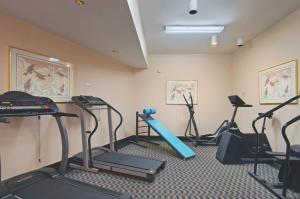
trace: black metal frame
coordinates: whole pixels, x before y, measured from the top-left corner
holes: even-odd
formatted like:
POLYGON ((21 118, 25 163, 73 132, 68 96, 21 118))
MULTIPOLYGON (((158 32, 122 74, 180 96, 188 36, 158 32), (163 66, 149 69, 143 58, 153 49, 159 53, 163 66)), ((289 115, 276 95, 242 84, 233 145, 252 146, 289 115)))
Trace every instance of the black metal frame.
POLYGON ((290 152, 291 146, 288 138, 286 134, 286 129, 291 125, 296 122, 300 120, 300 115, 298 115, 291 120, 286 123, 282 128, 282 135, 286 143, 286 148, 285 163, 284 169, 285 167, 284 174, 284 186, 282 194, 284 196, 286 196, 288 185, 288 173, 290 165, 290 156, 291 156, 290 152))
MULTIPOLYGON (((110 143, 111 149, 112 151, 116 152, 118 149, 117 145, 116 147, 117 136, 117 132, 123 122, 123 119, 122 114, 109 104, 103 100, 101 99, 102 100, 104 104, 99 106, 107 106, 108 114, 109 129, 112 129, 112 121, 111 110, 113 110, 118 115, 120 120, 118 124, 113 131, 109 133, 111 137, 113 132, 114 139, 113 137, 113 143, 110 143)), ((87 108, 83 106, 80 106, 93 117, 95 122, 95 126, 93 130, 89 133, 88 140, 88 147, 90 163, 92 164, 92 159, 93 161, 92 154, 92 138, 93 136, 96 132, 98 128, 99 124, 98 125, 98 120, 95 114, 87 108)))
POLYGON ((91 115, 94 120, 95 125, 92 131, 86 131, 85 133, 89 134, 87 141, 89 165, 93 166, 93 156, 92 143, 92 139, 98 129, 99 125, 99 124, 98 120, 96 116, 89 108, 90 107, 100 107, 105 106, 107 110, 108 114, 109 135, 110 139, 110 150, 114 152, 118 152, 117 139, 117 132, 123 123, 123 117, 121 113, 108 103, 102 99, 97 97, 89 96, 84 96, 80 95, 82 96, 76 96, 72 97, 73 102, 80 107, 90 115, 91 115), (118 115, 120 120, 119 121, 118 125, 112 131, 112 119, 111 110, 112 110, 118 115), (96 104, 89 104, 89 100, 88 97, 96 98, 100 102, 96 104), (81 98, 86 101, 87 104, 80 103, 78 99, 81 98))
POLYGON ((224 120, 214 133, 202 135, 200 136, 194 116, 195 112, 194 110, 194 106, 193 99, 191 94, 190 92, 190 97, 191 103, 189 103, 185 95, 183 95, 183 97, 186 103, 186 105, 189 111, 190 116, 189 119, 185 132, 185 138, 187 139, 195 145, 193 146, 206 145, 218 145, 218 143, 219 135, 217 135, 221 130, 224 127, 228 126, 229 123, 228 120, 224 120), (192 133, 192 126, 194 130, 194 132, 195 134, 192 133))
POLYGON ((61 162, 58 170, 60 174, 65 174, 67 169, 68 162, 69 146, 67 130, 66 129, 62 118, 60 118, 64 116, 69 117, 79 117, 75 114, 72 114, 59 112, 53 113, 37 113, 35 114, 31 112, 28 115, 24 114, 2 114, 0 115, 1 119, 3 117, 7 118, 10 117, 31 117, 43 115, 52 115, 56 120, 57 124, 59 128, 61 138, 62 146, 61 162))
POLYGON ((191 102, 190 104, 183 93, 183 97, 186 103, 186 105, 189 111, 189 115, 190 115, 189 119, 185 132, 185 137, 190 141, 196 146, 198 146, 198 142, 200 138, 196 122, 194 116, 195 112, 194 110, 194 106, 193 99, 191 94, 191 92, 189 97, 190 97, 191 102), (193 127, 195 135, 193 134, 192 133, 192 127, 193 127))
MULTIPOLYGON (((134 141, 130 140, 127 141, 130 143, 139 146, 143 148, 147 148, 147 146, 140 144, 139 141, 142 141, 150 144, 157 145, 157 146, 161 144, 151 141, 150 142, 151 132, 151 127, 146 123, 144 119, 146 116, 147 115, 141 114, 138 112, 136 112, 136 124, 135 139, 134 141), (142 128, 147 128, 147 131, 139 132, 139 129, 144 129, 142 128), (147 134, 146 138, 143 138, 139 136, 144 134, 147 134), (143 125, 139 125, 142 123, 143 123, 143 125)), ((148 116, 148 117, 152 117, 150 116, 148 116)))
POLYGON ((7 118, 0 118, 0 123, 10 123, 9 119, 7 118))
POLYGON ((232 126, 238 126, 235 123, 235 119, 237 112, 237 111, 239 107, 252 107, 252 105, 246 104, 238 95, 234 95, 232 96, 228 96, 229 99, 232 105, 233 106, 235 107, 232 117, 229 123, 230 128, 232 126))
POLYGON ((282 135, 285 141, 287 146, 286 149, 285 159, 284 182, 282 183, 274 183, 268 182, 264 179, 257 175, 258 158, 259 150, 259 133, 256 127, 256 122, 263 118, 268 117, 274 113, 276 111, 288 105, 294 101, 300 98, 300 95, 297 95, 272 109, 265 113, 261 114, 255 119, 254 119, 252 123, 252 127, 256 135, 256 146, 255 155, 254 170, 253 172, 249 172, 247 173, 251 176, 271 192, 278 198, 286 198, 287 188, 288 172, 290 161, 290 143, 286 134, 286 131, 287 127, 296 122, 300 120, 300 115, 297 116, 292 119, 283 125, 282 130, 282 135))
POLYGON ((78 117, 76 114, 60 112, 57 106, 51 99, 43 97, 37 97, 23 92, 15 91, 11 91, 4 94, 2 95, 8 95, 3 98, 8 101, 13 100, 20 99, 18 98, 24 99, 21 97, 25 97, 25 101, 29 99, 38 99, 47 101, 46 105, 51 107, 51 109, 42 111, 34 109, 24 109, 26 108, 16 110, 11 108, 5 109, 0 110, 0 116, 1 122, 9 123, 9 118, 14 117, 33 117, 37 116, 39 117, 45 115, 50 115, 54 117, 55 118, 60 132, 62 147, 61 162, 58 170, 60 174, 65 174, 67 169, 68 161, 69 146, 67 130, 66 130, 62 117, 78 117), (14 96, 10 98, 6 99, 7 96, 14 96))
MULTIPOLYGON (((60 194, 64 194, 59 191, 52 194, 51 190, 47 189, 47 186, 53 188, 63 187, 66 197, 74 192, 74 188, 79 194, 77 198, 84 198, 88 197, 101 198, 132 198, 128 194, 124 194, 89 185, 65 178, 56 171, 56 169, 48 167, 14 177, 1 182, 0 193, 0 198, 16 198, 31 197, 44 197, 40 194, 51 194, 53 199, 60 194), (36 186, 38 183, 42 183, 38 187, 42 190, 36 190, 36 186)), ((43 98, 47 102, 40 101, 42 98, 38 97, 32 96, 23 92, 13 91, 10 95, 8 91, 6 94, 1 95, 0 104, 10 104, 0 108, 0 118, 23 117, 39 117, 42 115, 50 115, 55 118, 61 135, 62 149, 61 161, 58 172, 61 174, 65 174, 68 163, 68 153, 69 149, 68 144, 68 135, 62 117, 79 117, 75 114, 59 112, 57 105, 49 98, 43 98), (46 107, 41 108, 41 104, 46 107)), ((1 163, 0 165, 0 171, 1 169, 1 163)))

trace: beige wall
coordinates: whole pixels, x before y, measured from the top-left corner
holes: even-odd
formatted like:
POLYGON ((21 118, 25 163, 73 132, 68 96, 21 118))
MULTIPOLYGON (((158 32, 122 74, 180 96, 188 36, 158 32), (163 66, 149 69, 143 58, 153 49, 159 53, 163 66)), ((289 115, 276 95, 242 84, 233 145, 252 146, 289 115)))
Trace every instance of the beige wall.
MULTIPOLYGON (((223 120, 229 118, 232 112, 232 108, 228 101, 227 96, 235 93, 240 95, 249 103, 255 107, 240 110, 237 117, 238 125, 246 132, 252 132, 251 122, 258 112, 263 112, 274 106, 261 106, 258 102, 258 70, 294 59, 299 59, 300 53, 300 28, 299 24, 300 18, 300 10, 298 10, 249 43, 232 55, 221 54, 211 55, 207 54, 157 55, 149 55, 149 65, 148 70, 134 70, 91 51, 47 32, 9 17, 0 16, 0 71, 1 75, 0 82, 0 93, 7 91, 8 85, 8 68, 9 46, 25 49, 72 62, 75 66, 75 94, 83 94, 100 96, 108 101, 122 112, 125 120, 120 133, 120 138, 127 137, 134 131, 134 112, 145 107, 155 107, 158 111, 156 117, 164 123, 177 135, 183 136, 188 119, 188 111, 185 106, 173 105, 166 105, 166 80, 198 80, 198 103, 195 107, 197 124, 201 134, 212 133, 223 120)), ((36 118, 14 119, 10 125, 0 124, 0 147, 2 162, 2 170, 3 178, 7 178, 60 160, 60 142, 56 124, 50 118, 44 117, 40 122, 36 118), (41 157, 41 163, 37 160, 41 157)), ((275 150, 281 150, 284 146, 279 131, 280 127, 290 116, 298 114, 299 105, 293 105, 276 115, 272 121, 268 123, 268 135, 275 150)), ((79 119, 67 119, 66 123, 69 131, 70 145, 70 155, 74 154, 81 150, 79 119)), ((108 142, 107 125, 101 126, 102 138, 98 136, 96 144, 104 144, 108 142)), ((71 105, 59 104, 63 111, 77 112, 79 110, 71 105)), ((294 143, 299 143, 300 138, 297 134, 296 127, 291 128, 291 136, 294 143)), ((105 112, 101 112, 101 119, 105 123, 105 112)))
MULTIPOLYGON (((117 62, 113 61, 94 52, 79 46, 47 32, 9 17, 0 16, 0 72, 1 76, 0 81, 0 93, 7 91, 8 87, 8 71, 9 51, 8 47, 12 46, 32 51, 71 62, 75 65, 75 94, 80 94, 95 95, 103 98, 120 110, 124 116, 125 120, 120 133, 120 138, 127 136, 133 129, 134 112, 133 89, 133 70, 117 62)), ((7 178, 57 161, 60 159, 61 150, 58 130, 55 123, 52 118, 43 117, 40 123, 36 118, 17 119, 13 119, 11 125, 0 124, 0 147, 2 163, 2 170, 3 178, 7 178), (39 123, 41 124, 40 139, 39 138, 39 123), (41 143, 41 149, 39 149, 39 139, 41 143), (41 162, 37 161, 41 155, 41 162)), ((79 119, 68 119, 66 123, 69 131, 70 145, 70 154, 74 154, 81 150, 80 132, 79 119)), ((102 133, 107 135, 99 138, 97 144, 106 144, 108 141, 107 130, 107 126, 101 126, 102 133)), ((65 105, 63 104, 59 106, 65 111, 79 111, 71 105, 65 105)), ((104 111, 100 118, 105 120, 104 111)))
MULTIPOLYGON (((238 113, 237 120, 241 128, 245 131, 252 132, 251 123, 256 116, 258 112, 264 112, 275 106, 271 105, 260 105, 259 102, 258 79, 258 71, 281 63, 300 58, 300 23, 300 9, 299 9, 275 25, 267 31, 261 34, 241 49, 234 53, 233 58, 233 88, 234 92, 243 96, 247 102, 255 106, 251 109, 248 108, 238 113)), ((291 105, 277 113, 272 121, 268 122, 268 136, 272 144, 274 150, 280 151, 284 149, 285 145, 281 136, 280 131, 281 126, 290 118, 299 114, 300 106, 298 105, 291 105)), ((299 127, 299 124, 290 128, 289 132, 292 143, 296 144, 300 142, 300 136, 299 131, 295 130, 299 127)))
POLYGON ((184 133, 189 115, 187 108, 183 105, 166 105, 166 84, 167 80, 198 80, 198 103, 195 107, 195 115, 200 133, 212 133, 224 119, 229 117, 231 109, 226 96, 231 94, 231 55, 211 55, 207 54, 181 55, 173 54, 175 55, 150 55, 149 58, 150 65, 148 70, 135 71, 135 93, 137 109, 139 111, 146 107, 154 107, 158 111, 155 117, 160 119, 169 128, 177 135, 182 136, 184 133))

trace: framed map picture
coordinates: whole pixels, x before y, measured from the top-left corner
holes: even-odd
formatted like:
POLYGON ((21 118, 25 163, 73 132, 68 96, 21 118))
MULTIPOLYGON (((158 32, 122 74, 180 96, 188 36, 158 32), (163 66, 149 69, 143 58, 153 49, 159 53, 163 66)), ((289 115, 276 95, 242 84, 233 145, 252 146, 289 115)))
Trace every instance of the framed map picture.
POLYGON ((186 80, 188 81, 182 80, 170 80, 172 81, 167 81, 166 98, 167 104, 174 105, 186 104, 185 99, 184 101, 183 95, 185 95, 188 101, 189 100, 190 100, 189 96, 192 95, 193 100, 194 104, 197 104, 198 99, 197 98, 197 81, 193 80, 186 80))
POLYGON ((56 102, 70 102, 73 94, 73 65, 70 63, 62 61, 58 59, 45 56, 22 50, 14 48, 10 48, 10 90, 21 91, 26 92, 33 95, 40 96, 48 97, 52 99, 56 102))
MULTIPOLYGON (((298 91, 298 70, 297 59, 292 61, 288 62, 266 69, 259 72, 259 84, 260 100, 260 104, 278 104, 283 102, 297 95, 298 91)), ((298 101, 293 102, 298 104, 298 101)))

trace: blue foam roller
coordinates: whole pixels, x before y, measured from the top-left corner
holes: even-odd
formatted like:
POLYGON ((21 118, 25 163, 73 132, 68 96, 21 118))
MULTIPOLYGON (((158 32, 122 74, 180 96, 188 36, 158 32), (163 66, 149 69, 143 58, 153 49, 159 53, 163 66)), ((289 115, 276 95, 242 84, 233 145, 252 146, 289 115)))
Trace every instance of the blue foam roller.
POLYGON ((156 109, 152 108, 145 108, 143 111, 144 114, 147 115, 155 114, 156 113, 156 109))
POLYGON ((157 111, 155 110, 157 109, 151 108, 151 114, 156 114, 157 111))
POLYGON ((144 114, 146 115, 150 115, 151 113, 151 109, 149 108, 145 108, 143 111, 144 114))

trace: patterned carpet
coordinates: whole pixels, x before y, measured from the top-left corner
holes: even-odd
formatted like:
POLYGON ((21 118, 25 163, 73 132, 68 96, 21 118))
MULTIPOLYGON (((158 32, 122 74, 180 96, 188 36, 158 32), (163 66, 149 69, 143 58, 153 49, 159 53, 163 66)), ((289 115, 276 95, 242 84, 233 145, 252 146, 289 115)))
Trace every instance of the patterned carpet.
MULTIPOLYGON (((228 199, 245 198, 277 198, 268 191, 248 175, 246 171, 252 171, 253 165, 223 165, 216 160, 215 156, 217 148, 212 146, 208 147, 195 147, 188 145, 198 154, 195 158, 185 161, 178 158, 174 152, 165 144, 161 142, 161 146, 147 145, 150 147, 146 149, 133 145, 129 145, 121 149, 120 152, 159 159, 167 161, 166 168, 157 176, 156 180, 152 183, 117 175, 106 173, 95 174, 76 170, 69 172, 66 176, 73 179, 84 182, 96 185, 113 190, 131 194, 134 199, 157 199, 195 199, 224 198, 228 199)), ((277 170, 268 165, 259 165, 259 173, 263 175, 266 179, 277 179, 277 170)), ((291 192, 287 193, 289 198, 300 198, 300 195, 291 192)))

